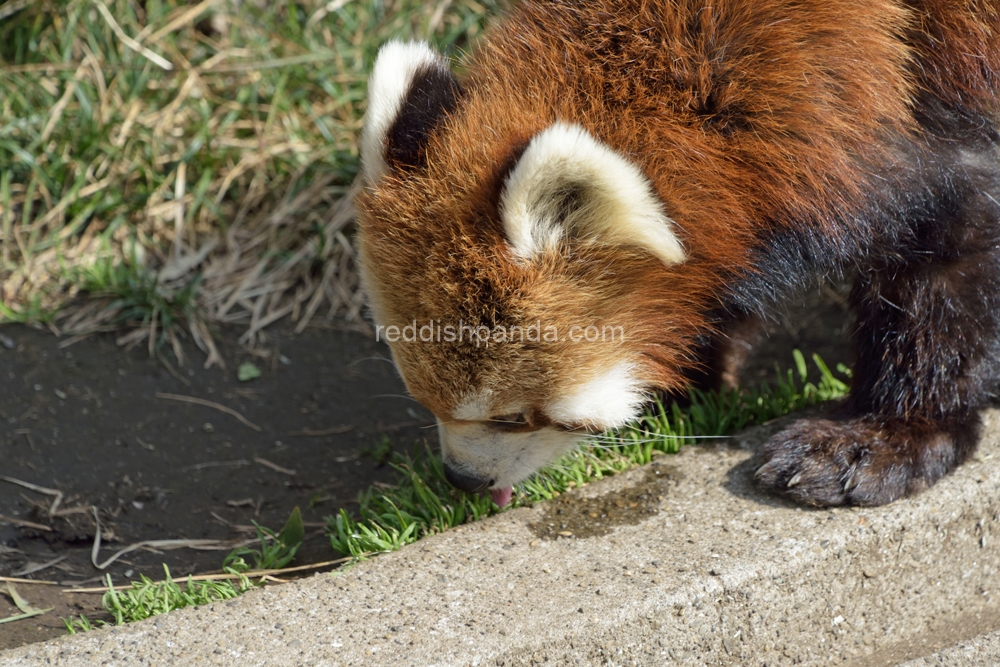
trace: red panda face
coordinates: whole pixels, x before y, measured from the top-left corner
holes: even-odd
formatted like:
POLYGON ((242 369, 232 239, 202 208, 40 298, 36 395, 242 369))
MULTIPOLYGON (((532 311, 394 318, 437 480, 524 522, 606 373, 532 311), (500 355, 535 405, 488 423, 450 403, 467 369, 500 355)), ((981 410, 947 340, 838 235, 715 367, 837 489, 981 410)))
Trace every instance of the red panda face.
POLYGON ((361 270, 380 340, 386 340, 409 391, 437 416, 444 460, 452 482, 469 491, 492 489, 499 501, 507 499, 510 487, 571 448, 587 434, 621 426, 637 415, 651 390, 679 382, 663 373, 662 359, 685 354, 682 346, 670 349, 671 330, 688 333, 646 297, 651 273, 671 281, 671 272, 687 260, 677 230, 640 168, 582 127, 554 120, 526 138, 482 136, 480 142, 468 142, 468 132, 454 129, 470 120, 463 112, 462 91, 442 58, 421 44, 389 43, 381 51, 371 79, 369 108, 362 140, 365 191, 359 196, 361 270))

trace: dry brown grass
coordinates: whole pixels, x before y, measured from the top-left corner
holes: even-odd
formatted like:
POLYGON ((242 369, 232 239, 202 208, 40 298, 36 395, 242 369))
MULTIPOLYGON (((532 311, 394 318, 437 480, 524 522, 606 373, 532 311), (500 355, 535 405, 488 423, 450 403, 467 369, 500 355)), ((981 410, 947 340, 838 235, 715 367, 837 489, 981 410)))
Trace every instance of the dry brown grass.
POLYGON ((179 336, 190 335, 207 354, 207 364, 222 363, 211 336, 217 324, 244 326, 240 341, 250 346, 263 342, 267 325, 289 317, 299 330, 314 321, 344 320, 362 325, 362 302, 351 239, 351 184, 357 169, 358 138, 364 107, 366 77, 378 46, 390 37, 429 38, 446 51, 461 48, 480 31, 494 5, 467 0, 360 0, 249 2, 214 0, 192 3, 181 0, 45 0, 35 3, 13 2, 0 9, 0 320, 46 323, 56 333, 74 335, 131 324, 121 344, 171 345, 182 361, 179 336))

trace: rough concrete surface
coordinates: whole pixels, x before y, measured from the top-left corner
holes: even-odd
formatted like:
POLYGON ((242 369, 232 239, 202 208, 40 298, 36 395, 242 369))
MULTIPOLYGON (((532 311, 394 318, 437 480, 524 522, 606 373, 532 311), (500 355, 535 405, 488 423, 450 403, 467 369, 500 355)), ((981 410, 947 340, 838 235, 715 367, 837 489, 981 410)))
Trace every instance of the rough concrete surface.
POLYGON ((956 645, 927 656, 906 662, 898 667, 995 667, 1000 664, 1000 632, 991 632, 975 639, 960 642, 956 645))
MULTIPOLYGON (((725 446, 687 448, 683 453, 530 508, 509 511, 490 520, 451 531, 347 570, 247 594, 237 600, 174 613, 144 622, 17 649, 0 655, 3 665, 516 665, 807 664, 891 665, 953 647, 914 665, 971 664, 950 656, 963 656, 963 642, 1000 628, 1000 411, 989 412, 983 444, 976 458, 926 493, 885 507, 809 511, 758 492, 752 485, 752 448, 763 435, 751 433, 725 446)), ((996 656, 997 636, 989 634, 973 643, 996 656)))

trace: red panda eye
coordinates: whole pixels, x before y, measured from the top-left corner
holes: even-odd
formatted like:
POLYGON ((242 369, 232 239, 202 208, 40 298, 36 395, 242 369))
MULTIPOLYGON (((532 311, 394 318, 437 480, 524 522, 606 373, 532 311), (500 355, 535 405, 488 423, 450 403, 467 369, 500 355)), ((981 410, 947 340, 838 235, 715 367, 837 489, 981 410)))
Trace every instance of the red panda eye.
POLYGON ((511 426, 522 426, 528 424, 528 419, 524 413, 512 413, 509 414, 491 417, 488 421, 495 424, 511 426))
POLYGON ((582 424, 565 423, 556 423, 552 425, 559 431, 574 433, 588 433, 593 431, 582 424))

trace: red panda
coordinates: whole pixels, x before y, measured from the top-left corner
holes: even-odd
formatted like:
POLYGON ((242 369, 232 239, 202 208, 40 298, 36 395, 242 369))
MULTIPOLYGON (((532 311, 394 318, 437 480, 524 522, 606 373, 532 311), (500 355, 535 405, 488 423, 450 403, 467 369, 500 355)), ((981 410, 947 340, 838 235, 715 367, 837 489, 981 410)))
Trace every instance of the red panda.
POLYGON ((765 488, 811 505, 882 504, 927 487, 970 456, 977 440, 979 416, 1000 371, 1000 0, 525 0, 492 28, 454 75, 448 61, 424 44, 390 42, 374 64, 361 146, 364 188, 357 200, 362 273, 375 322, 411 394, 436 415, 447 476, 457 488, 491 492, 499 505, 509 501, 512 486, 592 433, 620 426, 637 416, 652 394, 679 391, 728 321, 763 315, 787 293, 820 277, 854 276, 856 370, 850 397, 833 415, 795 421, 764 446, 755 478, 765 488))

